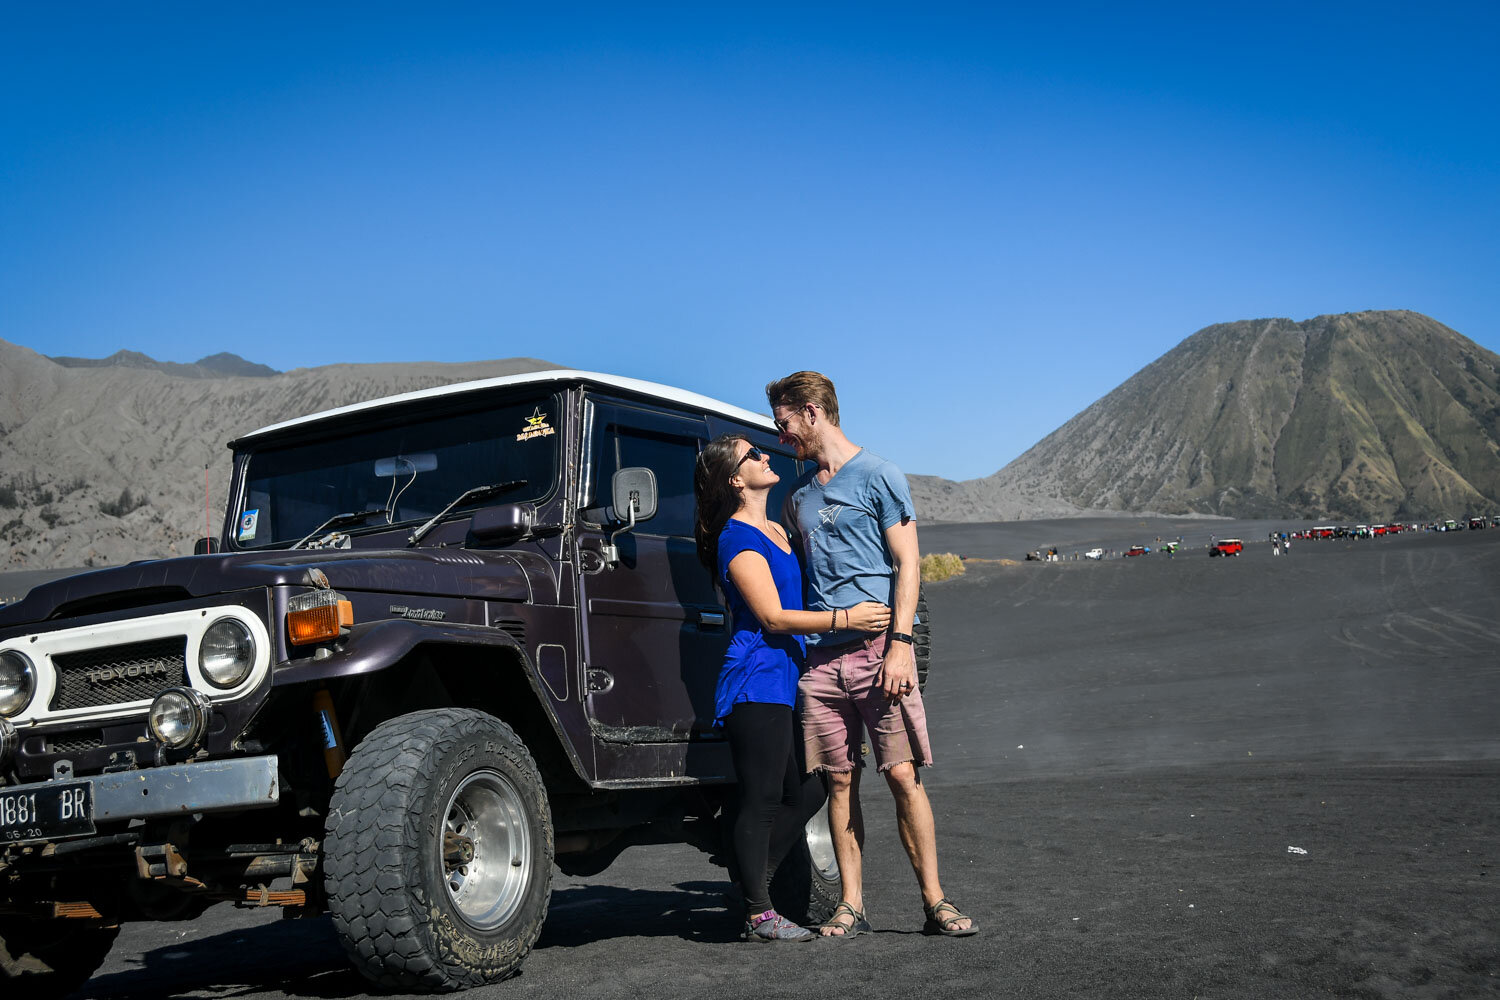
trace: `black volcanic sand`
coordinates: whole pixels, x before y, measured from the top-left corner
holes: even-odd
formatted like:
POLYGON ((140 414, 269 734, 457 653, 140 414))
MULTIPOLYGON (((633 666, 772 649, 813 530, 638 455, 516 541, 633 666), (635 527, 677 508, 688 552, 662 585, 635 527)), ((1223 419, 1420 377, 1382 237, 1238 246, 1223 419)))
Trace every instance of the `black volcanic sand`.
MULTIPOLYGON (((1287 557, 1255 544, 1237 559, 1186 556, 1053 564, 971 563, 966 576, 927 588, 937 637, 928 706, 939 763, 927 776, 936 808, 945 889, 984 926, 981 936, 962 940, 923 938, 918 898, 893 828, 889 797, 872 771, 865 785, 867 906, 878 933, 851 941, 772 947, 736 942, 737 915, 724 909, 724 873, 687 847, 635 847, 598 878, 556 878, 550 920, 520 976, 474 995, 493 997, 1013 996, 1018 997, 1465 997, 1500 995, 1500 725, 1500 530, 1298 544, 1287 557)), ((288 923, 219 906, 196 923, 130 925, 86 997, 348 997, 367 989, 345 966, 326 919, 288 923)), ((1018 525, 923 529, 924 551, 965 550, 990 559, 1038 528, 1018 525)))

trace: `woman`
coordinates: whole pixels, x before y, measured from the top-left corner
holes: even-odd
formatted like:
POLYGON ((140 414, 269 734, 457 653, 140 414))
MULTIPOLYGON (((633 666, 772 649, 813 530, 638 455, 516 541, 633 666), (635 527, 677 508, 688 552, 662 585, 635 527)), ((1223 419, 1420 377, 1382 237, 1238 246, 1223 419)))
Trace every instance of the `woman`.
POLYGON ((795 753, 793 707, 806 647, 800 635, 842 628, 878 632, 889 626, 890 608, 872 601, 830 612, 801 610, 801 569, 784 530, 766 517, 767 496, 780 478, 770 467, 769 456, 742 437, 727 434, 714 440, 700 453, 695 470, 696 538, 699 558, 723 588, 733 616, 733 633, 716 689, 715 724, 725 729, 739 782, 739 802, 732 826, 733 847, 746 906, 745 939, 757 941, 805 941, 815 935, 776 913, 768 897, 768 870, 791 849, 807 818, 801 805, 804 781, 795 753))

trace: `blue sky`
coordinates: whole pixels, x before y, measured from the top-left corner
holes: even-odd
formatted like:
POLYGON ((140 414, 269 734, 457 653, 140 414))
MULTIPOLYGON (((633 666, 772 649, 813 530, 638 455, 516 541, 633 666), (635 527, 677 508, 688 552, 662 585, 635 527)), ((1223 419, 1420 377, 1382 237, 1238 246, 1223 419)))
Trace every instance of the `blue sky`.
POLYGON ((912 472, 963 478, 988 475, 1197 329, 1220 321, 1394 308, 1423 311, 1494 351, 1500 348, 1500 5, 1057 5, 602 5, 11 4, 0 32, 0 337, 45 353, 100 357, 125 347, 179 362, 226 350, 280 369, 359 361, 466 361, 522 355, 671 383, 761 410, 766 380, 808 366, 835 377, 849 434, 912 472))

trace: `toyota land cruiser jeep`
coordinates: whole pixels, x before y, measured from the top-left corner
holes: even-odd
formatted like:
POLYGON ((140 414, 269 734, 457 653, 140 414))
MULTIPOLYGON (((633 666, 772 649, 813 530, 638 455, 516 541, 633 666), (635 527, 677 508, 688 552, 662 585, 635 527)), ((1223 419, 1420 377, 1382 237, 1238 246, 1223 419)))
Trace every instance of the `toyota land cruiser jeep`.
MULTIPOLYGON (((279 423, 237 439, 223 537, 199 542, 200 555, 99 570, 40 586, 0 612, 0 975, 6 998, 60 996, 79 986, 102 962, 123 920, 191 917, 215 901, 284 908, 291 916, 328 912, 354 966, 387 988, 445 990, 492 982, 514 973, 537 938, 548 908, 552 871, 597 874, 629 843, 687 841, 720 852, 719 822, 735 781, 727 745, 711 725, 716 674, 727 639, 726 610, 694 553, 692 477, 697 450, 716 434, 738 432, 769 453, 786 490, 799 473, 768 418, 694 394, 631 379, 568 371, 506 377, 405 394, 279 423)), ((809 822, 806 846, 778 872, 773 892, 784 911, 814 919, 839 899, 839 878, 822 814, 809 822)), ((917 658, 925 674, 927 624, 923 615, 917 658)))

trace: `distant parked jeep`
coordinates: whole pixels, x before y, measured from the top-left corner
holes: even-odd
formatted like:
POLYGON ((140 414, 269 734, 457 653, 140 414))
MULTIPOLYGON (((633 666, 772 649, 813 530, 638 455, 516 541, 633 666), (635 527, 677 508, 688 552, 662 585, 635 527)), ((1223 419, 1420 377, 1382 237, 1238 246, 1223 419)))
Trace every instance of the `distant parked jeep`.
POLYGON ((1238 556, 1243 550, 1243 540, 1232 538, 1220 539, 1210 548, 1209 553, 1210 557, 1238 556))
MULTIPOLYGON (((328 911, 353 963, 374 982, 399 990, 446 990, 493 982, 515 972, 533 945, 547 912, 552 870, 596 874, 631 843, 685 841, 720 852, 719 823, 735 779, 726 742, 712 726, 715 678, 727 640, 725 608, 694 554, 692 474, 698 449, 716 434, 737 432, 768 453, 787 490, 799 472, 768 418, 703 397, 644 382, 579 372, 541 372, 411 393, 280 423, 237 439, 225 530, 196 556, 106 569, 41 586, 0 613, 0 936, 5 998, 60 996, 79 986, 102 962, 123 920, 189 918, 220 899, 308 914, 328 911)), ((779 870, 772 892, 783 911, 805 918, 825 915, 841 893, 824 814, 810 821, 805 846, 779 870)), ((926 674, 926 615, 916 652, 926 674)))

